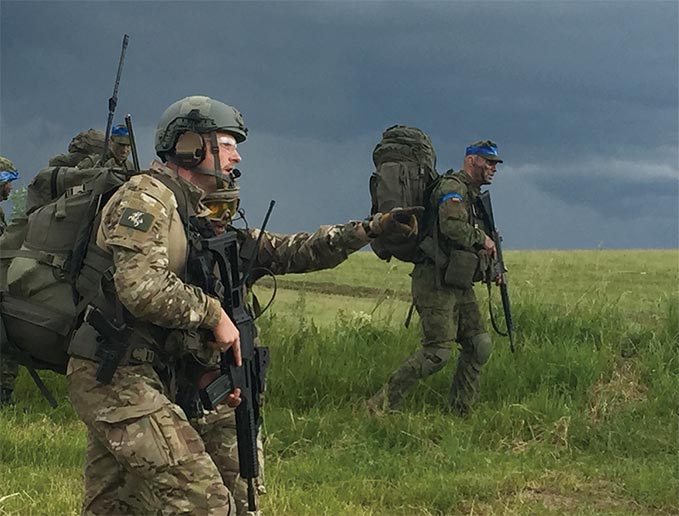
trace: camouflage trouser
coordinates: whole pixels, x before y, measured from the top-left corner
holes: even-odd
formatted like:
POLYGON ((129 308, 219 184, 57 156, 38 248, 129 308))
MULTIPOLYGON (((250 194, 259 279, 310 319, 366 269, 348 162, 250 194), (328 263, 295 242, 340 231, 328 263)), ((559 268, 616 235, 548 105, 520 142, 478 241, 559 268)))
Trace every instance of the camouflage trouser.
POLYGON ((82 514, 157 514, 226 515, 235 513, 234 501, 224 483, 199 434, 188 422, 182 409, 167 398, 161 380, 150 365, 126 366, 118 368, 110 385, 99 384, 95 378, 97 364, 88 360, 71 358, 67 372, 69 395, 75 410, 88 428, 88 443, 85 464, 85 491, 82 514))
MULTIPOLYGON (((201 436, 207 451, 213 460, 221 474, 224 482, 234 497, 236 506, 236 515, 241 516, 252 514, 247 507, 247 482, 240 477, 237 444, 235 410, 221 404, 216 411, 209 412, 199 419, 192 419, 191 423, 201 436)), ((263 449, 260 430, 257 443, 260 474, 255 483, 258 492, 263 491, 264 481, 264 464, 263 449)))
POLYGON ((413 301, 420 317, 423 335, 422 347, 409 356, 401 366, 393 373, 385 386, 372 398, 371 403, 381 408, 394 408, 398 406, 406 392, 420 380, 442 369, 451 357, 453 343, 457 341, 460 345, 461 349, 451 388, 450 401, 452 408, 460 412, 467 412, 478 396, 478 378, 481 367, 489 358, 491 347, 490 338, 484 328, 473 288, 459 289, 443 286, 437 289, 434 265, 417 264, 412 273, 412 289, 413 301))
POLYGON ((0 353, 0 388, 10 390, 14 390, 19 366, 15 358, 10 355, 3 352, 4 353, 0 353))

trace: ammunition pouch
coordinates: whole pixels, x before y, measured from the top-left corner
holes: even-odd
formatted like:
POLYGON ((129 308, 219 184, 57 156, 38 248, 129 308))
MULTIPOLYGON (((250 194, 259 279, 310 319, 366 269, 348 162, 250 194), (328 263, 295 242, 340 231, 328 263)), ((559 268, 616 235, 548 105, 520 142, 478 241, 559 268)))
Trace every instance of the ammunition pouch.
POLYGON ((450 252, 449 261, 444 274, 444 283, 449 286, 462 289, 470 288, 475 280, 480 275, 479 262, 480 264, 479 256, 473 252, 462 250, 454 250, 450 252))

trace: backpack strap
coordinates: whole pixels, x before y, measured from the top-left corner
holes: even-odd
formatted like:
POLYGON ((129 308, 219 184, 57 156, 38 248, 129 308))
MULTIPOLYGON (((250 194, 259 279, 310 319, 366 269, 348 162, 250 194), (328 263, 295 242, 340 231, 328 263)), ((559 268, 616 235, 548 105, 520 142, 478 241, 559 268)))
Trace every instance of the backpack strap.
POLYGON ((17 257, 24 258, 33 259, 42 264, 48 265, 55 268, 61 269, 65 269, 66 259, 62 256, 53 254, 42 251, 27 249, 20 249, 18 250, 0 250, 0 260, 10 260, 17 257))

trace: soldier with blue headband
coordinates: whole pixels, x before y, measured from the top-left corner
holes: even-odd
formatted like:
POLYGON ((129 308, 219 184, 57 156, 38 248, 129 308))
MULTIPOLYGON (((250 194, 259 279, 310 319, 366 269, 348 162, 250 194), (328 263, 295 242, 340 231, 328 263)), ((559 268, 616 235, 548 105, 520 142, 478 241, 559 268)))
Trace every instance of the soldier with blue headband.
MULTIPOLYGON (((14 165, 9 159, 0 156, 0 201, 7 200, 11 191, 11 182, 19 178, 19 174, 14 165)), ((7 224, 3 210, 0 207, 0 235, 5 231, 7 224)))
MULTIPOLYGON (((0 355, 0 406, 4 405, 8 405, 12 403, 11 398, 18 372, 18 364, 12 357, 2 352, 0 355)), ((8 159, 4 157, 0 157, 0 201, 7 200, 11 191, 11 182, 19 178, 19 173, 13 163, 8 159)), ((5 215, 0 206, 0 236, 4 233, 7 226, 5 215)))
POLYGON ((111 132, 109 146, 104 157, 99 154, 93 154, 85 158, 76 166, 81 169, 99 166, 114 168, 122 168, 126 171, 133 171, 133 165, 128 159, 131 149, 130 137, 126 125, 119 124, 112 127, 111 132))
POLYGON ((425 238, 420 246, 427 256, 422 262, 416 264, 411 274, 413 302, 420 317, 423 336, 422 347, 412 353, 392 375, 384 386, 367 403, 368 409, 378 413, 398 408, 405 393, 419 381, 441 370, 451 357, 454 344, 459 344, 460 352, 450 391, 449 405, 454 414, 467 415, 479 396, 479 376, 482 367, 490 357, 492 346, 490 335, 485 331, 472 284, 481 280, 489 258, 496 253, 495 244, 489 236, 492 228, 485 228, 476 209, 476 201, 482 185, 490 185, 496 172, 496 166, 504 161, 498 156, 497 144, 489 140, 476 141, 467 147, 462 171, 449 170, 441 179, 429 198, 428 210, 433 214, 433 234, 425 238))

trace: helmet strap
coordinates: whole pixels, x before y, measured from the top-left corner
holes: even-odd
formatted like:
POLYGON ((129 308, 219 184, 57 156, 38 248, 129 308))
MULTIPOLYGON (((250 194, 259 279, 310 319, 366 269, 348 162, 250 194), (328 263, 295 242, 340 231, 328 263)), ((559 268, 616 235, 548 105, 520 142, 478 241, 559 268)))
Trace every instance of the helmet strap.
POLYGON ((217 140, 217 135, 215 131, 212 131, 210 134, 211 151, 213 155, 214 161, 214 173, 216 180, 216 188, 221 189, 226 187, 225 183, 222 177, 221 167, 219 153, 219 144, 217 140))

